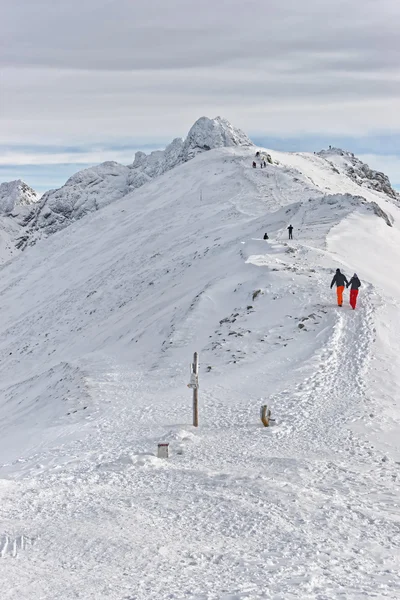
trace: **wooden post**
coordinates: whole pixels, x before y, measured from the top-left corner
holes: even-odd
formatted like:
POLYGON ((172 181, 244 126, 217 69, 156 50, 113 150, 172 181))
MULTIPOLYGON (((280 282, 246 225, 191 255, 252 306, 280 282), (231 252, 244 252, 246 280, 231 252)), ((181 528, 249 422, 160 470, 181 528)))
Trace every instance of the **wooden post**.
POLYGON ((193 361, 193 374, 195 375, 196 383, 193 389, 193 426, 198 427, 198 353, 195 351, 193 361))
POLYGON ((271 411, 268 407, 268 405, 262 405, 261 408, 260 413, 260 417, 262 422, 265 427, 268 427, 271 419, 271 411))

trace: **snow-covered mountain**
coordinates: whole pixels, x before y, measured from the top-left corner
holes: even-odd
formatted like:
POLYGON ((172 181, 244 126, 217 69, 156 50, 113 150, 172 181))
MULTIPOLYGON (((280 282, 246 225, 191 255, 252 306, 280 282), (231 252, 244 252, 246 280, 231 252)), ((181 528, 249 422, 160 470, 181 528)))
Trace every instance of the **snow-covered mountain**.
POLYGON ((393 195, 360 185, 349 176, 346 167, 316 154, 269 152, 273 162, 262 169, 251 167, 257 148, 229 144, 202 153, 148 179, 146 185, 125 192, 126 172, 111 162, 102 183, 96 180, 99 170, 76 175, 72 185, 86 194, 79 211, 89 202, 93 212, 29 248, 0 269, 0 481, 1 506, 0 559, 3 586, 11 598, 158 599, 323 599, 398 598, 398 507, 400 328, 400 286, 395 270, 400 258, 400 209, 393 195), (346 305, 338 309, 330 282, 337 266, 349 277, 356 271, 363 282, 356 311, 346 305), (194 350, 200 354, 199 428, 193 429, 189 366, 194 350), (119 189, 112 201, 98 211, 90 194, 91 185, 103 197, 119 189), (261 404, 270 405, 275 426, 263 429, 259 417, 261 404), (156 458, 158 443, 169 443, 169 460, 156 458), (295 237, 289 242, 286 228, 292 223, 295 237))
MULTIPOLYGON (((252 142, 243 132, 221 117, 213 119, 201 116, 191 128, 185 140, 177 138, 163 151, 154 151, 148 155, 137 151, 133 164, 126 166, 110 161, 81 171, 69 178, 65 185, 58 189, 46 192, 40 201, 36 193, 20 181, 2 184, 0 199, 0 208, 14 221, 0 219, 0 239, 3 249, 0 253, 0 262, 7 260, 18 250, 23 250, 37 241, 61 230, 85 216, 94 212, 119 199, 164 173, 192 159, 200 153, 218 148, 243 147, 254 148, 252 142)), ((334 148, 321 151, 318 155, 341 173, 346 175, 360 186, 381 191, 398 201, 399 196, 392 188, 386 175, 372 170, 348 152, 334 148)))
POLYGON ((60 189, 47 191, 43 196, 23 235, 19 237, 18 246, 23 249, 42 238, 61 230, 89 213, 94 212, 122 197, 156 177, 192 159, 199 153, 221 147, 252 146, 251 142, 245 134, 231 125, 228 121, 219 117, 212 119, 203 116, 191 128, 185 140, 177 138, 163 151, 155 151, 148 156, 142 152, 137 152, 133 164, 126 166, 110 161, 81 171, 72 176, 60 189))
POLYGON ((173 168, 190 160, 202 152, 223 147, 253 147, 253 143, 241 130, 234 128, 230 122, 220 117, 213 119, 201 116, 191 128, 185 140, 177 138, 163 151, 156 151, 148 155, 142 152, 137 152, 132 167, 133 171, 130 178, 130 186, 139 187, 149 180, 166 172, 173 168))
POLYGON ((39 197, 37 193, 24 182, 21 180, 17 180, 9 182, 0 183, 0 214, 7 214, 12 212, 16 207, 23 206, 29 206, 39 201, 39 197))
POLYGON ((37 210, 38 203, 40 199, 39 195, 22 180, 14 180, 16 181, 7 182, 0 184, 0 265, 8 260, 17 254, 21 246, 21 240, 27 239, 26 231, 37 210))
POLYGON ((318 154, 327 160, 332 164, 344 170, 351 179, 356 182, 359 186, 383 192, 387 195, 400 202, 400 195, 392 187, 388 176, 383 173, 372 169, 366 164, 356 157, 353 153, 337 148, 331 148, 329 149, 320 151, 318 154))

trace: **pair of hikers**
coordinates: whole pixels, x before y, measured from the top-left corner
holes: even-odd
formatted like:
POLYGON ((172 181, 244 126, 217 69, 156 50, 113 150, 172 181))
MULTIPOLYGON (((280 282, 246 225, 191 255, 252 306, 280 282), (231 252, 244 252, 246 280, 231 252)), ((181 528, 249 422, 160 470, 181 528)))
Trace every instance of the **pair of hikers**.
POLYGON ((330 287, 332 289, 333 285, 336 284, 337 290, 337 303, 340 308, 343 304, 343 294, 345 283, 347 288, 351 286, 350 295, 350 304, 354 311, 356 306, 358 293, 361 283, 356 273, 351 277, 350 281, 348 281, 345 275, 338 268, 332 280, 330 287))

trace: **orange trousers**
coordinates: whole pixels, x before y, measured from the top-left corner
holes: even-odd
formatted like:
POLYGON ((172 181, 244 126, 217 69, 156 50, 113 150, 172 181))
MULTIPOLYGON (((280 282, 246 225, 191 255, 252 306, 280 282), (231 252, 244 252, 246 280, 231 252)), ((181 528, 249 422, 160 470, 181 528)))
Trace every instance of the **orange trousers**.
POLYGON ((337 289, 337 300, 338 306, 342 306, 343 302, 343 298, 344 286, 338 286, 337 289))

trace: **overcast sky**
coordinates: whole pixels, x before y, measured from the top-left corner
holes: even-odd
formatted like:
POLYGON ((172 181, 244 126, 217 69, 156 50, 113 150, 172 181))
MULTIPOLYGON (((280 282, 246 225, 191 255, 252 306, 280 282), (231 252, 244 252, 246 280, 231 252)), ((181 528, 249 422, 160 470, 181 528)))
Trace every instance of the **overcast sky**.
POLYGON ((400 161, 397 142, 400 131, 400 0, 240 0, 87 0, 60 2, 52 0, 2 0, 0 32, 0 180, 15 178, 15 173, 41 173, 40 187, 46 187, 45 174, 47 168, 49 185, 67 165, 74 171, 76 165, 91 164, 112 158, 129 162, 137 148, 160 147, 174 137, 184 135, 199 116, 223 116, 255 138, 288 140, 287 149, 295 140, 307 150, 311 140, 345 140, 349 150, 358 151, 360 140, 371 160, 387 155, 388 174, 400 185, 400 161))

